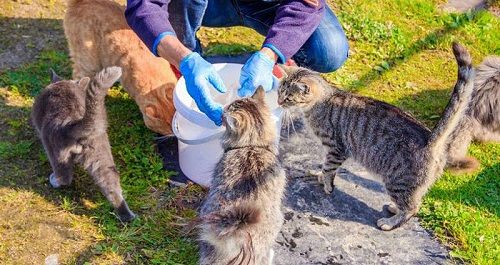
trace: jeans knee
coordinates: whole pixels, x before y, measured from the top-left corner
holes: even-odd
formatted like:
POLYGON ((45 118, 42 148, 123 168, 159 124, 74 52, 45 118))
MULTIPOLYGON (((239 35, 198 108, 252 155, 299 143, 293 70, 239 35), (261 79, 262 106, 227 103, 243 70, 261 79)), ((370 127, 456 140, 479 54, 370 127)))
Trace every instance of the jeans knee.
POLYGON ((343 39, 329 40, 329 45, 325 45, 322 50, 318 50, 318 52, 315 52, 310 59, 309 65, 312 70, 323 73, 327 73, 335 71, 341 67, 344 64, 348 57, 349 51, 349 46, 346 38, 343 39))
POLYGON ((334 71, 341 67, 344 64, 348 57, 349 51, 349 44, 346 36, 340 24, 332 11, 328 9, 323 20, 315 31, 304 45, 294 57, 294 58, 299 65, 306 67, 318 72, 326 73, 334 71))

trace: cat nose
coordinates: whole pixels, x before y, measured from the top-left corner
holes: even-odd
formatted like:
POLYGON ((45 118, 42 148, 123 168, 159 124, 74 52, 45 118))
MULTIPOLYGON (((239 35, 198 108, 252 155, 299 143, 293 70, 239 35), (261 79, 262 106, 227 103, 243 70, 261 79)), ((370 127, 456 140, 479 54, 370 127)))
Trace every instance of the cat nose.
POLYGON ((278 98, 278 105, 282 105, 284 103, 284 99, 280 98, 278 98))

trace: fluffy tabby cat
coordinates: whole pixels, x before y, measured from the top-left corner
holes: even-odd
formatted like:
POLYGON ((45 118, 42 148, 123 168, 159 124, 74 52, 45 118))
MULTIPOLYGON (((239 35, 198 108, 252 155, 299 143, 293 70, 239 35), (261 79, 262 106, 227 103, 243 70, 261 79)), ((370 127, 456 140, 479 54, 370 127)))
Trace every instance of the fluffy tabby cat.
POLYGON ((442 172, 447 160, 447 146, 450 135, 463 117, 473 89, 473 71, 469 54, 462 46, 454 43, 453 50, 458 63, 458 79, 448 104, 441 118, 432 132, 417 121, 396 107, 383 102, 349 93, 331 86, 316 73, 303 68, 283 68, 288 76, 283 79, 279 91, 279 104, 286 108, 297 107, 303 111, 308 122, 327 150, 326 160, 318 180, 323 183, 325 192, 329 193, 333 191, 333 181, 338 167, 350 156, 372 172, 380 175, 393 202, 388 209, 395 215, 389 218, 382 218, 377 221, 377 226, 383 230, 391 230, 403 224, 418 211, 422 197, 442 172))
POLYGON ((269 110, 264 102, 265 91, 260 87, 252 97, 238 100, 226 107, 223 116, 223 123, 227 129, 223 139, 224 154, 216 168, 209 193, 206 200, 200 210, 200 264, 206 265, 221 264, 272 264, 273 256, 272 246, 283 222, 283 216, 280 209, 286 181, 285 174, 277 158, 278 152, 276 144, 277 138, 269 110))
POLYGON ((115 209, 121 221, 129 221, 135 218, 134 213, 130 211, 128 206, 122 195, 119 176, 114 163, 106 130, 107 126, 106 112, 104 104, 104 99, 108 89, 121 76, 121 69, 117 67, 110 67, 100 72, 92 79, 85 77, 78 81, 62 80, 53 73, 52 83, 41 92, 34 102, 32 113, 32 120, 46 152, 53 170, 50 176, 50 183, 55 188, 70 185, 73 177, 73 168, 75 163, 82 164, 92 177, 115 209))
POLYGON ((171 121, 174 113, 173 98, 173 89, 177 80, 168 62, 164 59, 155 57, 133 31, 129 27, 125 19, 123 7, 113 1, 105 0, 69 0, 64 20, 64 30, 68 42, 73 68, 73 78, 77 79, 87 76, 92 76, 105 67, 118 66, 122 68, 123 74, 121 78, 121 82, 126 91, 131 95, 139 107, 146 126, 150 129, 163 135, 171 134, 171 121))
POLYGON ((455 131, 452 137, 453 139, 450 144, 450 153, 449 164, 451 169, 455 171, 464 172, 474 171, 479 166, 479 162, 475 158, 465 156, 472 140, 483 142, 500 142, 500 56, 489 56, 476 69, 476 74, 474 84, 474 92, 473 92, 470 105, 465 117, 455 131))

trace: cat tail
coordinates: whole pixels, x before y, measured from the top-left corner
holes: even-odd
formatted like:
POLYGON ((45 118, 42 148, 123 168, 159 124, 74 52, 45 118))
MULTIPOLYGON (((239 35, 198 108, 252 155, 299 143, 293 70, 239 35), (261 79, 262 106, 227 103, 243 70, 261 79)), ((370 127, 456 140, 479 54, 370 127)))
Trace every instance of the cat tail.
POLYGON ((212 231, 209 235, 202 233, 202 239, 209 242, 222 252, 228 255, 232 259, 226 264, 254 264, 251 262, 255 262, 254 248, 253 246, 252 237, 247 228, 259 222, 260 221, 261 211, 257 207, 249 205, 239 205, 227 210, 215 212, 203 218, 203 225, 207 225, 211 228, 207 230, 212 231))
POLYGON ((469 105, 474 86, 474 71, 470 55, 464 47, 455 42, 453 45, 453 50, 458 66, 458 77, 450 99, 440 119, 431 134, 427 148, 428 153, 429 151, 430 167, 429 169, 433 174, 436 179, 442 172, 447 161, 449 143, 452 137, 453 132, 457 129, 460 123, 464 118, 469 105))

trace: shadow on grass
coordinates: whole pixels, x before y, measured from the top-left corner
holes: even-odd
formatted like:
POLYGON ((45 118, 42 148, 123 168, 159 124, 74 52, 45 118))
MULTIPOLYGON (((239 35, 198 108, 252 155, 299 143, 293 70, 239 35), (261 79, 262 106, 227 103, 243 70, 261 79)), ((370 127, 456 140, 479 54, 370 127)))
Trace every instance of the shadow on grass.
POLYGON ((416 41, 411 46, 407 47, 401 52, 390 57, 382 59, 379 65, 382 67, 374 67, 360 78, 347 86, 347 90, 356 91, 368 86, 379 78, 386 72, 409 60, 412 56, 425 50, 430 49, 441 43, 454 32, 468 24, 474 21, 476 13, 465 13, 458 15, 451 15, 453 21, 448 23, 443 27, 433 31, 422 38, 416 41))
MULTIPOLYGON (((479 211, 484 209, 493 214, 500 216, 500 198, 499 194, 500 188, 500 163, 496 163, 485 168, 480 172, 472 173, 477 176, 471 181, 464 183, 452 190, 442 189, 435 187, 429 194, 434 198, 445 201, 460 202, 478 208, 479 211)), ((416 114, 417 119, 423 122, 432 130, 435 124, 440 118, 450 98, 452 87, 445 89, 427 89, 410 96, 404 97, 398 100, 395 104, 403 109, 416 114)), ((456 175, 455 178, 460 178, 460 175, 456 175)))
POLYGON ((54 19, 15 18, 0 17, 0 34, 2 41, 0 41, 0 73, 1 69, 17 67, 24 63, 33 61, 41 51, 55 49, 53 50, 66 51, 67 47, 62 26, 62 20, 54 19))
MULTIPOLYGON (((481 211, 485 210, 492 214, 493 214, 500 218, 500 163, 496 163, 483 169, 473 180, 466 182, 459 186, 453 189, 444 189, 435 187, 429 195, 434 199, 445 201, 450 201, 458 203, 462 203, 476 208, 481 211)), ((458 178, 461 176, 454 176, 458 178)))
POLYGON ((451 96, 452 87, 448 88, 439 89, 429 88, 422 91, 416 93, 412 95, 403 97, 397 100, 394 104, 405 111, 413 116, 419 121, 426 125, 430 129, 432 129, 441 116, 451 96))

